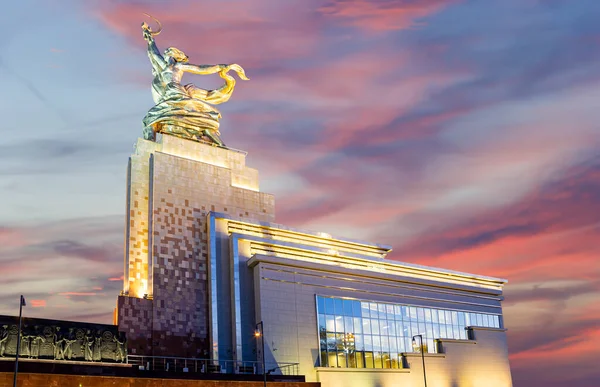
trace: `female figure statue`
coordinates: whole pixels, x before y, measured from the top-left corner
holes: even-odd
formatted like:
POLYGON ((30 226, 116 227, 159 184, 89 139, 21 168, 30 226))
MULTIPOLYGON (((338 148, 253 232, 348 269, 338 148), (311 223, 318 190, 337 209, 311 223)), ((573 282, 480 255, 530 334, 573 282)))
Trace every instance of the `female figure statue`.
POLYGON ((152 93, 155 105, 147 114, 143 121, 144 125, 144 137, 151 140, 155 139, 155 133, 166 133, 194 140, 205 139, 220 147, 225 145, 220 138, 219 123, 221 116, 220 111, 209 104, 218 104, 228 101, 233 91, 236 80, 228 74, 228 70, 234 70, 242 80, 248 80, 242 67, 236 64, 200 65, 189 64, 187 56, 181 51, 173 47, 168 47, 161 56, 153 37, 161 31, 153 32, 146 23, 142 24, 143 36, 149 45, 147 51, 151 64, 154 77, 152 84, 152 93), (183 85, 181 82, 184 72, 205 75, 218 73, 225 81, 224 85, 214 90, 206 90, 198 88, 191 84, 183 85))

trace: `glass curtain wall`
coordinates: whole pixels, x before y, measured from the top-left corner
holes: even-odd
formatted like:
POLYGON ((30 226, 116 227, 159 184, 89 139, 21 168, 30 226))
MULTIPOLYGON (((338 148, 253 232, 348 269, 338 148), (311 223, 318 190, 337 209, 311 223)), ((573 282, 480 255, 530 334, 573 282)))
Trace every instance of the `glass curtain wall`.
POLYGON ((403 352, 416 352, 420 350, 418 341, 415 349, 412 344, 412 336, 419 334, 423 335, 425 352, 435 353, 434 338, 467 339, 466 326, 472 326, 500 328, 500 320, 498 315, 385 303, 317 296, 318 329, 320 337, 320 363, 322 367, 361 368, 401 368, 399 354, 403 352))

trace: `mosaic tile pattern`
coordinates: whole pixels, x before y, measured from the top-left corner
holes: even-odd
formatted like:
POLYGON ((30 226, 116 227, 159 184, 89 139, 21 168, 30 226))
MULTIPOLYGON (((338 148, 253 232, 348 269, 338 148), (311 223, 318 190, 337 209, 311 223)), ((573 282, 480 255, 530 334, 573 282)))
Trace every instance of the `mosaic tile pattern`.
POLYGON ((274 221, 274 196, 258 192, 258 174, 256 170, 245 167, 245 153, 192 142, 164 135, 161 144, 140 140, 131 161, 129 213, 128 218, 128 248, 125 267, 128 271, 125 289, 130 297, 139 297, 146 293, 151 300, 151 318, 144 323, 142 314, 128 310, 143 307, 133 302, 119 304, 119 326, 151 325, 154 355, 204 357, 208 355, 208 248, 206 216, 209 211, 217 211, 254 221, 274 221))

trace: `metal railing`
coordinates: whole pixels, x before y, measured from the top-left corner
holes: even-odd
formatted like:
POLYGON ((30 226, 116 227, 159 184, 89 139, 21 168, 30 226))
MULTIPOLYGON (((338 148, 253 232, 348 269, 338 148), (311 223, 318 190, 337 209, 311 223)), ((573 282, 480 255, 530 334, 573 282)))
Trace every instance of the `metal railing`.
MULTIPOLYGON (((211 373, 234 374, 263 374, 262 362, 252 361, 218 360, 207 359, 174 357, 133 355, 128 355, 127 360, 128 364, 138 366, 140 370, 145 370, 180 373, 211 373)), ((298 375, 299 370, 298 367, 299 363, 271 362, 266 362, 265 367, 268 375, 298 375)))

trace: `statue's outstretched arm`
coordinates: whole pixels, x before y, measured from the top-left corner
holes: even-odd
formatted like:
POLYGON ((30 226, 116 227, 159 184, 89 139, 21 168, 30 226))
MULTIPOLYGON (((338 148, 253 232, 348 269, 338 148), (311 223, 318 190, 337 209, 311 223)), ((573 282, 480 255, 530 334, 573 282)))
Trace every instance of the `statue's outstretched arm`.
POLYGON ((155 71, 158 72, 162 71, 166 66, 166 62, 160 53, 157 47, 154 39, 149 29, 145 29, 142 25, 144 39, 147 41, 148 45, 147 53, 151 63, 155 71))
POLYGON ((180 69, 186 72, 202 75, 206 75, 215 74, 222 70, 228 66, 223 64, 213 65, 202 65, 184 64, 180 64, 180 69))

